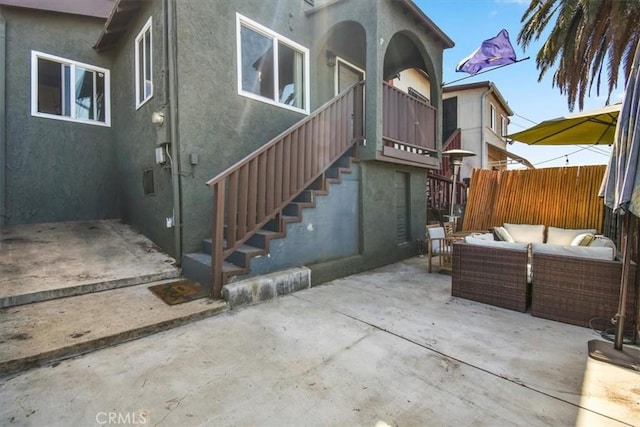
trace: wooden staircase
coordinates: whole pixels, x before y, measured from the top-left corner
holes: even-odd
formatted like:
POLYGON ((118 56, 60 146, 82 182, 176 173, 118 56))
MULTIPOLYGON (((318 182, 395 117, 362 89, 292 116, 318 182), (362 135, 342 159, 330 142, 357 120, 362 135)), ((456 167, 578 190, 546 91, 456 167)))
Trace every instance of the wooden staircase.
POLYGON ((341 182, 341 174, 351 172, 351 162, 357 158, 358 142, 363 139, 363 81, 354 85, 320 108, 315 112, 207 183, 213 189, 214 203, 211 238, 203 241, 202 252, 184 255, 182 264, 183 274, 192 279, 211 286, 212 297, 221 298, 222 285, 234 277, 251 274, 251 259, 269 254, 269 241, 286 236, 287 224, 301 221, 303 209, 315 207, 316 196, 328 193, 329 184, 341 182))

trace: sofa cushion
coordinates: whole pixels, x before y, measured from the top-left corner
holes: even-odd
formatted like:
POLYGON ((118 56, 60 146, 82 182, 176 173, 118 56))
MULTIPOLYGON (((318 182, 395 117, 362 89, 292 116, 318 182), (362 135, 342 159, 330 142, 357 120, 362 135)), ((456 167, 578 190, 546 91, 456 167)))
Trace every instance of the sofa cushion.
POLYGON ((515 242, 534 243, 544 243, 544 232, 545 226, 542 224, 537 225, 523 224, 516 224, 504 223, 504 228, 511 236, 515 242))
POLYGON ((486 233, 474 232, 476 233, 472 233, 468 236, 475 238, 484 240, 495 241, 493 233, 486 233))
POLYGON ((572 241, 569 246, 590 246, 592 242, 593 242, 595 238, 594 234, 590 233, 581 233, 583 234, 578 234, 572 241))
POLYGON ((581 234, 588 233, 594 234, 598 231, 595 229, 568 229, 549 226, 547 229, 547 236, 546 243, 550 244, 561 245, 571 245, 573 240, 576 236, 581 234))
POLYGON ((465 238, 465 242, 471 244, 482 246, 499 248, 510 249, 527 250, 529 244, 525 243, 507 242, 490 240, 478 238, 472 236, 468 236, 465 238))
POLYGON ((605 236, 601 235, 596 235, 593 240, 589 246, 592 247, 600 247, 611 248, 615 254, 617 250, 615 242, 611 239, 605 236))
POLYGON ((615 251, 609 247, 593 247, 575 246, 553 245, 538 243, 532 243, 531 248, 533 255, 538 254, 543 254, 563 256, 571 257, 586 258, 606 260, 613 260, 615 257, 615 251))
POLYGON ((515 242, 515 241, 512 236, 508 233, 504 227, 494 227, 493 231, 494 230, 495 234, 499 241, 503 241, 512 243, 515 242))

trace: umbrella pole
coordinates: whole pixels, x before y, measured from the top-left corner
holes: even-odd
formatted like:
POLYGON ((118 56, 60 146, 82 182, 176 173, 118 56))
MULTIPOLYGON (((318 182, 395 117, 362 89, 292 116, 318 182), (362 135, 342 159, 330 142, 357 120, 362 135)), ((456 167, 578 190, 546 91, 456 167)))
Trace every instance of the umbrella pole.
POLYGON ((589 356, 594 359, 633 370, 640 371, 640 351, 628 347, 623 350, 624 327, 626 308, 629 268, 630 268, 631 246, 629 236, 629 232, 631 221, 631 214, 627 212, 623 216, 622 233, 623 261, 618 312, 614 318, 616 323, 614 345, 612 348, 609 342, 598 340, 592 340, 588 342, 589 356))
POLYGON ((616 324, 614 348, 617 350, 622 350, 623 346, 624 330, 624 326, 626 315, 626 305, 631 251, 629 235, 631 213, 626 213, 623 217, 622 229, 623 257, 622 276, 621 281, 619 301, 618 311, 615 317, 616 324))

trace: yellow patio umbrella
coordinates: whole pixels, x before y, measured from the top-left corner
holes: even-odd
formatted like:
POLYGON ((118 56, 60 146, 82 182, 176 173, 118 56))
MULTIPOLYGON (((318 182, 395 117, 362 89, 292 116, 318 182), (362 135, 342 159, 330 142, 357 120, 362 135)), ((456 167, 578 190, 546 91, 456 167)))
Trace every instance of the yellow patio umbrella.
POLYGON ((615 104, 601 108, 582 112, 544 121, 526 130, 505 136, 509 139, 522 142, 531 145, 571 145, 612 144, 615 140, 615 132, 617 121, 621 108, 621 104, 615 104))

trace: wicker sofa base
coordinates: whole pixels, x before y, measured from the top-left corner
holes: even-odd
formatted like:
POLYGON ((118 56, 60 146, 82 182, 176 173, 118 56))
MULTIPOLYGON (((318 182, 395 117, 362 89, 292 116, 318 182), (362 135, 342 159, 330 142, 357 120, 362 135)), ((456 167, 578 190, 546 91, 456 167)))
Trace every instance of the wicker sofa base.
POLYGON ((495 248, 464 243, 455 243, 453 247, 452 296, 468 299, 500 307, 523 312, 527 310, 529 301, 527 289, 527 267, 528 255, 527 250, 495 248))
MULTIPOLYGON (((592 326, 601 329, 612 327, 609 320, 617 313, 623 264, 619 261, 596 260, 545 254, 538 254, 534 252, 532 261, 533 275, 532 315, 538 317, 586 327, 592 326), (600 318, 596 325, 590 325, 590 320, 600 318)), ((636 292, 634 280, 636 265, 631 264, 629 286, 627 296, 625 333, 633 333, 636 311, 636 292)))

